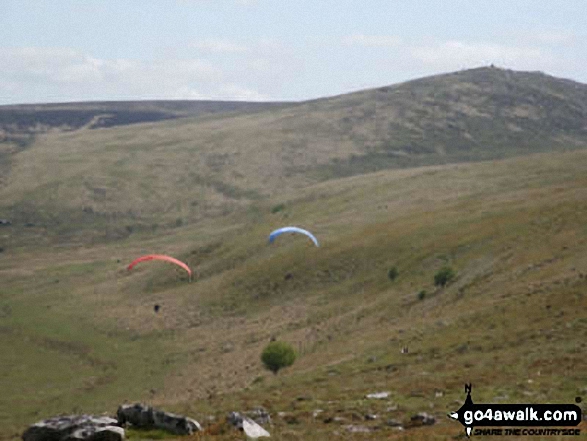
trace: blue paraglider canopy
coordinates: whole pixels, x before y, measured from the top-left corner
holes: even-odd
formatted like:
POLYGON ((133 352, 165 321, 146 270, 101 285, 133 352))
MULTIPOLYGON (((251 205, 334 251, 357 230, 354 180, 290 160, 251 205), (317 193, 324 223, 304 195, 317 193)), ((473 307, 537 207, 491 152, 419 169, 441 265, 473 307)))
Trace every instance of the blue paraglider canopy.
POLYGON ((276 230, 271 233, 269 237, 269 243, 272 243, 276 237, 284 233, 300 233, 305 235, 309 237, 318 248, 319 244, 315 236, 308 231, 297 227, 291 226, 287 226, 289 227, 284 227, 276 230))

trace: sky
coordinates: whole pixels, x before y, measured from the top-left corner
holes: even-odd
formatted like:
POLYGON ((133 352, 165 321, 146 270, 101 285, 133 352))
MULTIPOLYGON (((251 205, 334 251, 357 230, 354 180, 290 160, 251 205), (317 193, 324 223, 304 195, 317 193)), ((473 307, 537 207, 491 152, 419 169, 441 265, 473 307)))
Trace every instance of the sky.
POLYGON ((393 84, 425 76, 493 64, 508 69, 538 71, 587 83, 587 2, 581 0, 215 0, 0 0, 0 104, 117 100, 189 99, 267 101, 297 101, 341 94, 363 89, 393 84))

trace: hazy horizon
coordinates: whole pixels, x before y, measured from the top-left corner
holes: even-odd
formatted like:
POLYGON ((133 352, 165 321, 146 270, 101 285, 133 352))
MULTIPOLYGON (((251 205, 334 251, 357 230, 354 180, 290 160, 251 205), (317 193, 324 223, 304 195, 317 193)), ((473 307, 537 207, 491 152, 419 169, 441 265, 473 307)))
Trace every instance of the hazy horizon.
POLYGON ((32 1, 6 0, 0 7, 0 104, 27 104, 92 101, 189 100, 302 101, 398 83, 430 75, 490 65, 514 70, 537 71, 585 83, 587 79, 582 60, 587 59, 587 49, 579 43, 586 33, 581 22, 587 7, 578 0, 559 5, 526 0, 511 4, 504 0, 470 3, 460 0, 431 4, 422 0, 399 5, 373 0, 359 3, 350 1, 299 2, 284 5, 270 0, 174 0, 166 3, 134 0, 121 4, 112 0, 79 2, 71 0, 42 4, 32 1))

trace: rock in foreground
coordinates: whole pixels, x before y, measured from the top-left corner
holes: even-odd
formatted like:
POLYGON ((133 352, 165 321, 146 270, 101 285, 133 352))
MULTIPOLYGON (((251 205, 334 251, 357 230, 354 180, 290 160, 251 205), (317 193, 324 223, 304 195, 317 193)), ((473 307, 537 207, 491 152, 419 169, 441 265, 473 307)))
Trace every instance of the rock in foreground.
POLYGON ((247 437, 255 439, 262 437, 270 437, 270 434, 262 427, 253 420, 236 412, 231 412, 228 416, 227 421, 238 429, 244 431, 247 437))
POLYGON ((123 441, 125 437, 124 429, 117 427, 118 423, 117 420, 109 417, 102 417, 86 415, 71 415, 51 418, 34 424, 25 431, 22 436, 23 441, 123 441))
POLYGON ((127 423, 139 428, 150 429, 160 429, 178 435, 189 435, 201 430, 200 424, 191 418, 162 411, 153 408, 149 406, 137 403, 133 405, 121 405, 118 409, 117 413, 118 423, 122 425, 127 423))

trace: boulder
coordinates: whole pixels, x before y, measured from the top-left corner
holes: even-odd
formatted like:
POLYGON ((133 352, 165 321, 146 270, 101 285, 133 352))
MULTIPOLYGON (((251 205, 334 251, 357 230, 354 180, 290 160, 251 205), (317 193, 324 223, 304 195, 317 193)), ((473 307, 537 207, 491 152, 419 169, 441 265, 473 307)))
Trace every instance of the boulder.
POLYGON ((270 434, 264 428, 259 425, 253 420, 236 412, 230 412, 227 418, 228 422, 238 429, 244 431, 247 437, 255 439, 262 437, 270 437, 270 434))
POLYGON ((122 405, 118 408, 117 415, 119 424, 129 424, 139 428, 150 429, 160 429, 178 435, 189 435, 201 430, 201 425, 196 421, 187 417, 170 413, 155 409, 149 406, 137 403, 132 405, 122 405))
POLYGON ((122 441, 125 437, 125 433, 123 429, 117 426, 118 422, 115 418, 86 415, 68 415, 55 417, 36 423, 28 428, 22 435, 23 441, 70 441, 74 440, 95 441, 122 441))
POLYGON ((200 424, 196 421, 190 418, 158 410, 153 410, 153 414, 154 426, 159 429, 178 435, 189 435, 202 430, 200 424))
POLYGON ((137 427, 146 428, 150 428, 154 426, 153 413, 152 407, 137 403, 133 405, 128 405, 124 404, 120 406, 117 411, 117 417, 119 425, 129 424, 137 427))
POLYGON ((250 438, 256 439, 262 437, 270 437, 270 434, 265 429, 249 418, 245 417, 243 420, 243 430, 246 435, 250 438))
POLYGON ((125 433, 123 428, 115 426, 97 427, 93 426, 89 426, 77 430, 62 441, 121 441, 125 439, 125 433))

